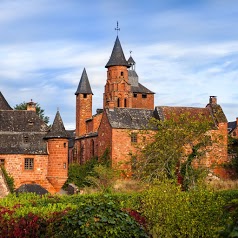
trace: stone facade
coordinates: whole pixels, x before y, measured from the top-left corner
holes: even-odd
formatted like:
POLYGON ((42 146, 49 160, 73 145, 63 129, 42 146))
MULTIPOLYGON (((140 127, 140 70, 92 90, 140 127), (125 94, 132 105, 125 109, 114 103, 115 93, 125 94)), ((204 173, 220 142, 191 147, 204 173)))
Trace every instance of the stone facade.
POLYGON ((169 115, 189 112, 196 116, 201 115, 212 118, 213 126, 209 132, 214 141, 217 140, 212 145, 209 152, 203 162, 204 166, 212 168, 214 172, 224 177, 226 175, 219 165, 227 161, 227 120, 220 105, 218 105, 216 97, 211 96, 208 105, 203 108, 179 107, 154 107, 154 93, 138 82, 139 78, 135 70, 135 61, 131 56, 126 60, 118 37, 117 37, 109 60, 105 67, 107 68, 107 75, 103 98, 103 109, 99 109, 101 116, 96 115, 92 116, 92 93, 88 78, 84 71, 81 77, 76 95, 82 101, 76 103, 76 121, 80 122, 80 127, 86 128, 80 133, 76 128, 75 149, 77 151, 75 160, 82 164, 89 160, 93 156, 101 157, 108 148, 112 166, 125 170, 126 175, 130 176, 131 170, 131 166, 129 162, 131 159, 131 154, 139 153, 138 148, 138 144, 143 144, 143 142, 148 141, 155 130, 144 130, 149 128, 148 126, 149 120, 153 117, 159 120, 165 120, 169 115), (214 139, 219 137, 219 140, 214 139), (148 131, 145 133, 141 132, 148 131))
POLYGON ((7 102, 0 92, 0 160, 1 164, 11 176, 13 176, 16 189, 25 184, 38 184, 50 192, 55 193, 59 191, 67 179, 68 169, 68 135, 64 128, 60 114, 57 111, 55 119, 51 128, 48 127, 39 117, 36 113, 35 107, 35 103, 32 102, 28 103, 27 110, 13 110, 7 103, 7 102))

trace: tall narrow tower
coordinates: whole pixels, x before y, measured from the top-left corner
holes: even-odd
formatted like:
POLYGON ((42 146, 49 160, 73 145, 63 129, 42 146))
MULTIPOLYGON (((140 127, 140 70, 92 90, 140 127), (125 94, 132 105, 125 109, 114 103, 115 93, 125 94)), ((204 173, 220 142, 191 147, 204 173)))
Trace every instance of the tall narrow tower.
POLYGON ((92 117, 92 95, 93 95, 90 84, 88 78, 85 68, 84 68, 76 93, 75 92, 76 98, 76 137, 86 134, 86 120, 92 117))
POLYGON ((68 174, 68 135, 63 124, 63 122, 61 118, 60 113, 57 111, 53 124, 50 130, 45 137, 47 141, 48 153, 49 153, 48 158, 48 172, 47 177, 48 181, 52 184, 55 190, 56 191, 49 191, 53 193, 57 192, 61 189, 65 182, 66 182, 68 174))
POLYGON ((111 56, 108 62, 105 67, 105 68, 109 69, 107 71, 107 81, 105 86, 104 95, 104 108, 123 107, 127 107, 131 108, 132 106, 132 99, 131 86, 129 82, 128 75, 128 69, 130 66, 125 58, 120 42, 118 36, 117 36, 112 52, 111 56))

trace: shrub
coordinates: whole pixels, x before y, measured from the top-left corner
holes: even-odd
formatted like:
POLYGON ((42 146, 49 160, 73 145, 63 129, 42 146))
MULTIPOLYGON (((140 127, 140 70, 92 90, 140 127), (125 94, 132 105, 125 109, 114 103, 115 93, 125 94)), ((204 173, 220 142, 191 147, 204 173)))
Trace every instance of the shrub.
POLYGON ((181 191, 181 188, 174 183, 167 182, 158 183, 149 189, 144 195, 142 199, 142 207, 143 213, 147 220, 150 233, 153 237, 167 237, 165 238, 174 237, 217 237, 218 231, 224 222, 222 218, 224 201, 221 197, 214 193, 203 189, 194 190, 187 192, 181 191))
POLYGON ((0 171, 1 169, 5 178, 9 189, 11 193, 13 193, 15 188, 14 185, 14 178, 7 173, 6 169, 2 166, 0 166, 0 171))

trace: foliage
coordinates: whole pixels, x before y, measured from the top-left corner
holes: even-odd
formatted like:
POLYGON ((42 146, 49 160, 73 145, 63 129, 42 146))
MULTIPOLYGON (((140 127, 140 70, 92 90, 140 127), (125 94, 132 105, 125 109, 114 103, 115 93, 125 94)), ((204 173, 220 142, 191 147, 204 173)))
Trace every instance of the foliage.
POLYGON ((238 172, 238 139, 236 138, 234 138, 229 135, 228 136, 228 154, 231 158, 231 159, 230 163, 226 163, 224 166, 227 168, 231 169, 235 171, 235 178, 237 178, 238 172))
POLYGON ((64 187, 68 185, 70 183, 72 183, 81 188, 86 185, 86 186, 90 185, 86 179, 86 178, 89 174, 93 170, 94 166, 98 165, 98 163, 97 158, 92 158, 92 159, 86 162, 85 164, 81 165, 77 163, 70 164, 69 167, 68 174, 68 178, 64 186, 64 187))
POLYGON ((220 237, 225 237, 223 238, 232 237, 238 237, 238 200, 237 198, 233 200, 226 205, 226 211, 227 211, 229 215, 229 219, 227 219, 226 225, 225 229, 220 232, 220 237))
POLYGON ((116 180, 119 176, 118 171, 117 171, 114 169, 105 165, 99 164, 94 167, 92 172, 88 177, 87 175, 86 179, 89 183, 100 191, 103 192, 109 192, 111 191, 116 180))
POLYGON ((185 237, 217 237, 218 231, 223 224, 223 209, 224 201, 221 196, 220 196, 203 188, 186 192, 180 190, 182 189, 173 182, 167 181, 162 182, 158 182, 147 191, 142 199, 142 205, 143 215, 146 216, 148 229, 153 237, 163 237, 167 238, 178 237, 176 238, 185 237))
POLYGON ((14 185, 14 178, 8 174, 5 168, 3 167, 5 166, 0 166, 0 170, 2 170, 4 176, 7 183, 9 189, 11 193, 13 193, 15 188, 14 185))
MULTIPOLYGON (((36 112, 39 117, 47 124, 49 123, 49 117, 44 115, 44 108, 43 110, 37 102, 36 104, 36 112)), ((21 102, 23 103, 18 104, 13 108, 16 110, 27 110, 27 103, 25 102, 21 102)))
POLYGON ((194 185, 200 176, 201 171, 191 166, 195 162, 199 164, 200 159, 204 154, 207 146, 211 141, 210 136, 206 133, 211 126, 211 121, 204 119, 204 115, 198 115, 195 117, 187 113, 179 115, 171 114, 169 118, 165 120, 161 120, 153 119, 151 122, 152 128, 156 129, 152 134, 151 138, 147 140, 147 144, 143 146, 141 159, 136 160, 135 169, 135 176, 146 181, 151 182, 155 179, 172 179, 176 180, 181 171, 186 183, 186 189, 194 185))
POLYGON ((14 194, 0 200, 0 237, 60 237, 148 237, 145 231, 139 223, 144 220, 139 213, 134 212, 126 212, 125 205, 132 205, 131 198, 136 198, 138 195, 127 195, 123 194, 113 195, 104 195, 100 194, 88 195, 58 196, 47 195, 41 196, 29 193, 17 195, 14 194))

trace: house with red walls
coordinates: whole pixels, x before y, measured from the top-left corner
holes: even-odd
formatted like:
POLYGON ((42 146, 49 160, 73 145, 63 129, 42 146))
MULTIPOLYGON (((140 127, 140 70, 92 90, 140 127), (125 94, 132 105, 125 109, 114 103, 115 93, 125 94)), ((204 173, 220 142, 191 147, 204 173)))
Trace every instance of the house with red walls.
POLYGON ((138 143, 144 143, 147 139, 147 135, 139 132, 149 128, 149 120, 154 117, 159 120, 166 120, 170 114, 178 115, 187 112, 193 116, 200 115, 204 115, 204 118, 210 117, 213 125, 210 132, 212 138, 219 137, 219 142, 214 143, 211 149, 211 153, 207 154, 206 158, 203 162, 205 166, 212 167, 214 172, 224 177, 225 175, 221 165, 227 161, 227 119, 221 107, 217 102, 216 96, 211 96, 208 103, 204 108, 182 107, 154 106, 154 93, 139 82, 139 78, 135 70, 135 62, 131 55, 126 61, 126 59, 119 39, 117 35, 111 55, 105 67, 107 69, 103 98, 103 109, 98 109, 95 115, 92 114, 92 101, 93 95, 86 70, 84 68, 76 93, 76 129, 75 136, 74 157, 73 161, 82 164, 89 160, 94 156, 100 157, 108 149, 112 166, 121 168, 125 170, 126 174, 130 174, 131 168, 130 161, 132 153, 137 153, 138 143))
POLYGON ((48 127, 44 122, 36 113, 35 102, 29 102, 26 110, 14 110, 11 108, 1 92, 0 93, 0 163, 14 179, 16 189, 23 185, 30 184, 36 184, 41 186, 51 193, 55 193, 59 191, 67 179, 68 171, 68 135, 64 127, 62 119, 59 112, 57 112, 51 128, 48 127))

